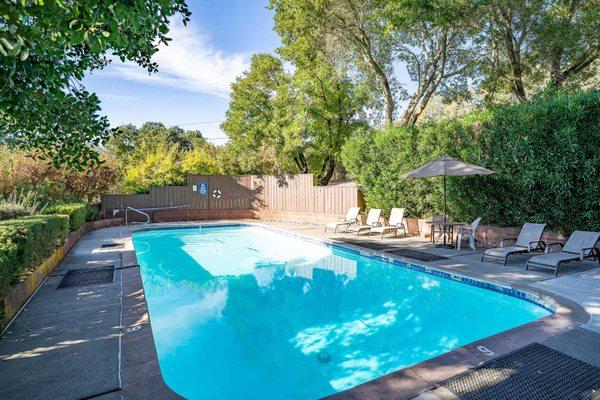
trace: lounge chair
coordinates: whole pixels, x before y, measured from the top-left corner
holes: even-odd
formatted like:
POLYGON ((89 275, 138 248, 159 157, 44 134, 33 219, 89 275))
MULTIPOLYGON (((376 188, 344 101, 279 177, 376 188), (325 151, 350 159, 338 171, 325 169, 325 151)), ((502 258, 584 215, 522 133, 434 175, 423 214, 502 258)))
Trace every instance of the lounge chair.
POLYGON ((366 223, 361 225, 352 225, 348 227, 347 232, 356 232, 357 237, 362 231, 370 231, 374 227, 381 226, 379 221, 381 210, 377 209, 371 208, 368 213, 366 223))
POLYGON ((358 222, 358 216, 360 212, 360 207, 350 207, 347 212, 346 216, 341 218, 335 222, 326 223, 324 232, 327 232, 327 229, 333 229, 336 234, 338 229, 341 226, 345 226, 347 227, 358 222))
POLYGON ((461 243, 464 238, 468 240, 470 248, 474 251, 476 251, 476 232, 479 224, 482 218, 478 218, 472 222, 470 226, 460 226, 456 238, 456 247, 457 251, 461 251, 461 243))
POLYGON ((536 251, 543 251, 545 248, 545 243, 541 239, 546 224, 525 223, 521 229, 518 238, 505 238, 501 240, 500 247, 485 250, 481 257, 481 261, 486 261, 499 262, 503 265, 505 265, 508 257, 513 254, 530 253, 536 251), (505 247, 504 244, 508 241, 515 241, 514 245, 505 247))
POLYGON ((394 237, 396 237, 399 230, 402 229, 405 237, 406 235, 406 228, 403 222, 404 216, 404 208, 392 208, 389 220, 388 225, 382 226, 377 226, 370 229, 369 234, 376 233, 381 234, 381 239, 383 239, 384 233, 394 231, 394 237))
POLYGON ((600 265, 600 250, 595 247, 600 237, 600 232, 580 231, 574 231, 565 244, 559 243, 551 243, 547 245, 544 254, 534 256, 529 259, 526 265, 526 271, 530 267, 536 267, 554 270, 554 276, 558 274, 558 269, 561 263, 576 261, 582 261, 587 258, 597 259, 600 265), (557 252, 550 252, 551 246, 560 244, 561 250, 557 252))

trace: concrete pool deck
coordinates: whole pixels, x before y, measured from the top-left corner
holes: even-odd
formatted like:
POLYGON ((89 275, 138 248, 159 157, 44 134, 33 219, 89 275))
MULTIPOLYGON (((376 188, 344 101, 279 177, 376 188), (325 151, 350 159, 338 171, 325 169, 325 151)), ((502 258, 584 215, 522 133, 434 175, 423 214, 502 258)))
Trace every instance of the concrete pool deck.
MULTIPOLYGON (((0 341, 0 399, 156 399, 179 398, 165 385, 159 370, 140 276, 128 228, 123 227, 100 229, 86 234, 61 263, 10 325, 0 341), (55 290, 67 270, 102 266, 115 265, 115 280, 112 284, 55 290), (123 248, 99 249, 103 243, 123 243, 123 248)), ((331 397, 338 399, 381 399, 385 398, 430 400, 452 398, 452 394, 437 387, 444 377, 458 373, 518 347, 525 341, 535 340, 596 366, 600 367, 600 270, 594 262, 577 263, 561 268, 558 279, 548 271, 524 271, 524 257, 513 257, 506 266, 478 262, 480 255, 471 252, 434 248, 426 240, 415 238, 384 239, 360 237, 367 243, 389 243, 395 246, 447 257, 435 262, 413 261, 466 276, 512 285, 530 291, 539 291, 556 297, 569 311, 569 325, 551 318, 546 323, 535 322, 463 347, 434 359, 393 373, 331 397), (485 354, 477 347, 481 345, 495 354, 485 354)), ((322 226, 266 221, 239 221, 261 224, 324 240, 343 241, 351 237, 344 234, 324 233, 322 226)))

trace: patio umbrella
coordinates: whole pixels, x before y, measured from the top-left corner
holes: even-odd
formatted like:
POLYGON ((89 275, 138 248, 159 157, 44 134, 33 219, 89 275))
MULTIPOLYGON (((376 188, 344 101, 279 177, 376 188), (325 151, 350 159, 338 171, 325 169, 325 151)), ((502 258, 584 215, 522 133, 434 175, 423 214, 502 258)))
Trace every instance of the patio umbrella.
POLYGON ((458 160, 445 155, 421 167, 402 175, 403 178, 418 178, 442 176, 443 178, 444 204, 445 217, 447 218, 446 182, 446 176, 486 175, 493 174, 494 171, 458 160))

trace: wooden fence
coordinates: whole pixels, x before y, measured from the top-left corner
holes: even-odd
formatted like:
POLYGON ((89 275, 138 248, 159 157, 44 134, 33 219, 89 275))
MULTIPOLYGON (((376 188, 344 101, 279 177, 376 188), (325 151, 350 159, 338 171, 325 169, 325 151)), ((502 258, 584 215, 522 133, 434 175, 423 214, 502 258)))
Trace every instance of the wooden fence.
POLYGON ((358 187, 355 183, 334 184, 329 186, 314 186, 312 174, 300 174, 296 175, 262 176, 190 175, 186 186, 174 186, 152 187, 147 194, 101 195, 101 210, 106 217, 111 217, 128 207, 143 209, 178 207, 188 210, 262 210, 298 213, 327 214, 344 214, 350 206, 363 206, 364 202, 358 187))

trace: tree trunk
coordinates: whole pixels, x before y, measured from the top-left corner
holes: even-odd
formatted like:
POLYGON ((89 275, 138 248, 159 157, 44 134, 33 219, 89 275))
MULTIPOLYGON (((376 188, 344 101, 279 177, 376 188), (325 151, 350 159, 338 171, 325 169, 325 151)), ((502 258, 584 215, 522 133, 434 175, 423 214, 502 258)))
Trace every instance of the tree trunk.
POLYGON ((330 181, 333 175, 335 168, 335 161, 333 157, 327 156, 323 162, 322 169, 318 179, 318 185, 323 186, 327 186, 330 181))
POLYGON ((505 35, 504 40, 510 65, 512 70, 511 85, 512 91, 520 102, 526 102, 527 98, 523 82, 520 52, 519 48, 515 48, 515 44, 513 41, 513 33, 511 28, 507 27, 504 33, 505 35))
POLYGON ((294 161, 296 164, 300 172, 301 173, 305 174, 309 172, 308 164, 302 152, 301 151, 298 155, 294 156, 294 161))
POLYGON ((374 58, 369 49, 365 50, 365 58, 367 62, 371 67, 378 78, 381 88, 382 88, 385 105, 386 121, 389 125, 393 123, 395 105, 391 88, 388 78, 384 70, 380 66, 374 58))

